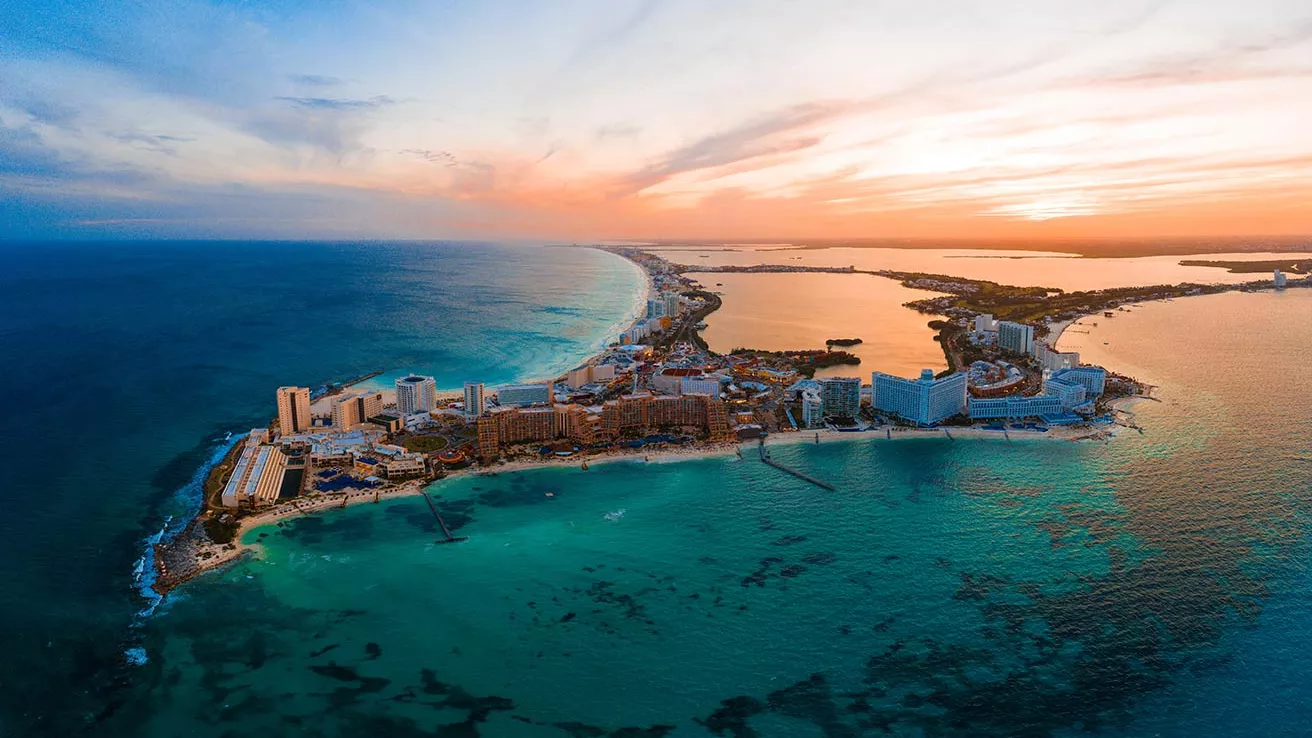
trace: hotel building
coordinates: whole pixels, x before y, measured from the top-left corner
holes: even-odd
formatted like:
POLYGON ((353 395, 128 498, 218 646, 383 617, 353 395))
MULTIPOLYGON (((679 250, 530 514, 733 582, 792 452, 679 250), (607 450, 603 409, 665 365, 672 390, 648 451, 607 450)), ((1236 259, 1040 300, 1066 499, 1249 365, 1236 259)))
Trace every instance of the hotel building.
POLYGON ((1031 397, 1014 396, 995 398, 970 398, 968 402, 969 415, 972 420, 1017 420, 1061 415, 1064 410, 1062 398, 1058 396, 1045 394, 1031 397))
POLYGON ((1063 409, 1068 410, 1084 403, 1086 399, 1086 390, 1084 386, 1078 383, 1048 376, 1043 383, 1044 394, 1059 398, 1063 409))
POLYGON ((1019 354, 1028 354, 1032 352, 1034 341, 1033 327, 1025 324, 1006 321, 998 322, 998 330, 999 336, 998 343, 1001 348, 1019 354))
POLYGON ((482 415, 478 420, 477 425, 479 454, 487 459, 498 455, 502 446, 520 443, 568 438, 582 444, 593 444, 599 436, 600 416, 576 404, 563 404, 546 407, 514 408, 499 408, 482 415))
POLYGON ((221 494, 221 503, 224 507, 235 508, 242 506, 262 506, 272 504, 277 501, 287 466, 287 458, 278 446, 261 444, 260 440, 253 432, 221 494))
POLYGON ((381 393, 376 392, 350 395, 334 400, 331 407, 332 415, 332 423, 334 427, 344 430, 368 421, 382 412, 383 404, 383 398, 381 393))
POLYGON ((872 373, 872 404, 875 409, 921 425, 930 425, 965 412, 967 407, 967 379, 965 373, 956 373, 936 380, 932 369, 924 369, 919 379, 907 379, 878 372, 872 373))
POLYGON ((671 318, 677 317, 680 313, 679 293, 675 292, 668 293, 664 293, 662 297, 664 305, 664 317, 671 318))
POLYGON ((395 385, 397 406, 400 413, 406 415, 431 412, 436 406, 437 395, 435 378, 430 376, 410 375, 396 380, 395 385))
POLYGON ((1085 389, 1087 398, 1091 399, 1102 394, 1105 390, 1107 372, 1103 367, 1089 365, 1087 366, 1080 366, 1055 372, 1051 375, 1051 379, 1071 382, 1082 385, 1085 389))
POLYGON ((609 364, 604 365, 584 365, 567 373, 566 386, 572 389, 577 389, 587 384, 612 381, 615 377, 615 367, 609 364))
POLYGON ((464 387, 464 414, 468 417, 476 417, 482 415, 485 409, 485 391, 484 384, 480 382, 465 382, 464 387))
POLYGON ((1056 371, 1078 367, 1080 360, 1079 352, 1058 352, 1043 341, 1035 341, 1034 346, 1034 356, 1044 370, 1056 371))
POLYGON ((837 418, 858 419, 860 410, 860 398, 861 382, 860 378, 834 377, 818 379, 821 399, 823 403, 823 415, 827 418, 837 418))
POLYGON ((824 424, 826 405, 818 389, 808 388, 801 391, 801 420, 803 427, 810 428, 820 427, 824 424))
POLYGON ((504 385, 497 388, 497 399, 499 404, 504 407, 548 404, 552 403, 554 390, 551 383, 522 384, 504 385))
POLYGON ((707 395, 654 396, 648 392, 637 392, 606 402, 603 406, 601 417, 601 428, 608 437, 615 438, 627 432, 645 433, 655 429, 671 427, 694 427, 705 430, 714 440, 729 436, 727 416, 724 403, 717 396, 707 395))
POLYGON ((285 386, 277 388, 276 395, 278 409, 279 427, 282 435, 295 435, 309 430, 311 426, 310 403, 310 389, 302 387, 285 386))

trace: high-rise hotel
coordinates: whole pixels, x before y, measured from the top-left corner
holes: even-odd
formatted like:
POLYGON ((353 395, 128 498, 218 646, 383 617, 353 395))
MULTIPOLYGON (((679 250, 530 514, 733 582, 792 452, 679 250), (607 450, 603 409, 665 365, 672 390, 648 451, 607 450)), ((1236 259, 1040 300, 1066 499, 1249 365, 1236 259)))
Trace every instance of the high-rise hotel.
POLYGON ((998 342, 1000 347, 1018 354, 1029 354, 1033 351, 1034 339, 1033 327, 1029 325, 1007 321, 1003 321, 998 324, 999 337, 998 342))
POLYGON ((483 414, 485 410, 485 388, 483 383, 479 382, 466 382, 464 385, 464 414, 468 417, 477 417, 483 414))
POLYGON ((292 435, 307 431, 311 428, 310 390, 304 387, 284 386, 277 389, 276 394, 280 432, 284 435, 292 435))
POLYGON ((405 415, 430 412, 436 407, 436 385, 435 378, 430 376, 411 375, 396 380, 395 386, 398 411, 405 415))
POLYGON ((967 375, 960 372, 936 379, 933 370, 924 369, 919 379, 907 379, 878 372, 872 374, 872 402, 874 409, 895 415, 905 420, 921 425, 930 425, 964 412, 967 407, 967 375))
POLYGON ((333 426, 339 429, 346 429, 365 423, 371 418, 381 414, 383 406, 383 395, 378 392, 372 392, 345 396, 334 400, 332 404, 332 420, 333 426))

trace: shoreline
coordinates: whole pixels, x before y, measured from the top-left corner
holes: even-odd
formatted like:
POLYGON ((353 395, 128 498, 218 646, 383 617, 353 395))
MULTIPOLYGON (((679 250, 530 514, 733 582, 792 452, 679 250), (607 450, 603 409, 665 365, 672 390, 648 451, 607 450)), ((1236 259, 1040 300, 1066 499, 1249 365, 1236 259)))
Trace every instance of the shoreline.
MULTIPOLYGON (((744 447, 751 448, 752 442, 736 441, 645 450, 611 450, 588 456, 505 461, 494 467, 475 467, 449 472, 437 479, 408 481, 384 490, 359 490, 304 497, 237 519, 235 531, 229 543, 216 543, 208 539, 200 520, 207 509, 205 499, 198 514, 174 537, 154 545, 156 578, 152 588, 162 596, 185 582, 250 555, 262 555, 263 548, 256 543, 246 544, 240 540, 252 529, 300 515, 309 515, 357 504, 417 496, 443 480, 467 476, 490 475, 554 468, 577 468, 585 462, 590 465, 622 461, 664 463, 738 455, 746 459, 744 447)), ((1113 412, 1129 416, 1129 425, 1119 422, 1103 427, 1053 427, 1044 432, 1005 428, 992 430, 977 426, 924 429, 901 426, 885 426, 865 431, 840 431, 828 428, 808 431, 789 431, 772 434, 763 439, 765 446, 864 440, 875 441, 949 439, 975 440, 998 439, 1006 440, 1104 441, 1116 436, 1116 427, 1135 427, 1132 413, 1119 407, 1120 402, 1144 398, 1136 396, 1114 401, 1113 412)), ((598 248, 625 260, 644 275, 642 289, 635 300, 633 316, 627 322, 630 328, 644 319, 646 302, 656 290, 655 276, 643 264, 614 251, 598 248)), ((1050 325, 1050 341, 1055 345, 1066 328, 1086 315, 1050 325)), ((582 362, 591 366, 606 353, 604 346, 582 362)))
MULTIPOLYGON (((390 500, 417 497, 450 480, 557 469, 587 473, 581 466, 585 461, 589 466, 623 462, 651 464, 663 464, 738 456, 745 461, 752 460, 757 444, 749 440, 706 445, 669 446, 647 451, 632 450, 603 452, 595 455, 512 460, 488 468, 474 467, 453 471, 438 479, 408 481, 391 489, 371 491, 360 490, 297 499, 240 519, 231 542, 194 545, 190 554, 195 560, 195 567, 171 576, 165 565, 152 588, 161 595, 203 574, 236 562, 248 555, 262 558, 264 549, 258 542, 243 543, 241 539, 253 530, 291 518, 313 515, 362 504, 377 504, 390 500)), ((990 430, 980 427, 937 428, 933 429, 902 426, 887 426, 866 431, 844 431, 824 429, 773 434, 763 439, 765 447, 857 442, 886 443, 911 440, 1036 441, 1078 442, 1107 440, 1117 435, 1117 427, 1132 427, 1119 424, 1093 429, 1052 428, 1045 432, 1012 429, 990 430)), ((1118 400, 1117 404, 1155 398, 1136 396, 1118 400)), ((162 544, 157 544, 156 566, 163 565, 162 544)), ((188 535, 199 518, 195 518, 177 537, 188 535)))

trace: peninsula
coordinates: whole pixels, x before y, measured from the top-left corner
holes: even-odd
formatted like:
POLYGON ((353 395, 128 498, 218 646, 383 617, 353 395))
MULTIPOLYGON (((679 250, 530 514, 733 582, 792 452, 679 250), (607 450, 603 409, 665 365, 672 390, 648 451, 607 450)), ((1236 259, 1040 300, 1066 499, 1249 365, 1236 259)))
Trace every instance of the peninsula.
MULTIPOLYGON (((597 246, 641 266, 648 284, 644 310, 605 350, 563 376, 493 388, 471 380, 458 391, 440 392, 433 377, 413 375, 398 379, 392 389, 358 390, 358 383, 376 374, 317 390, 289 385, 276 390, 277 418, 239 439, 205 479, 202 509, 181 533, 155 546, 155 590, 161 592, 244 554, 243 531, 289 517, 420 493, 434 480, 454 475, 495 473, 549 465, 589 465, 617 459, 645 460, 739 453, 741 443, 767 443, 866 438, 883 439, 1010 435, 1067 440, 1104 439, 1130 423, 1116 413, 1116 400, 1148 395, 1140 382, 1080 362, 1078 354, 1054 349, 1061 329, 1073 319, 1143 301, 1271 286, 1271 281, 1231 285, 1183 285, 1072 292, 1040 287, 1017 287, 945 275, 801 266, 699 267, 675 264, 639 247, 597 246), (840 349, 860 343, 860 338, 828 338, 822 347, 770 352, 742 347, 724 355, 711 351, 699 333, 722 299, 686 275, 690 272, 817 272, 873 275, 942 294, 906 305, 931 317, 950 368, 909 378, 886 375, 812 378, 818 368, 859 364, 860 359, 840 349)), ((1287 283, 1291 287, 1310 286, 1306 279, 1287 283)))

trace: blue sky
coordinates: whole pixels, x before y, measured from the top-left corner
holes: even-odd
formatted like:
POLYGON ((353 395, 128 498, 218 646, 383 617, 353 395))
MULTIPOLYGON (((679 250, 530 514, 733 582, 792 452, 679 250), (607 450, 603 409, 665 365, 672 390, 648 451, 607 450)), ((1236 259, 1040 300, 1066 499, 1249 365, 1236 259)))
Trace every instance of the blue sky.
POLYGON ((37 2, 9 0, 0 17, 0 237, 549 238, 1021 236, 1312 232, 1312 5, 1292 0, 1079 3, 1062 0, 929 1, 591 2, 37 2))

